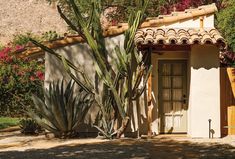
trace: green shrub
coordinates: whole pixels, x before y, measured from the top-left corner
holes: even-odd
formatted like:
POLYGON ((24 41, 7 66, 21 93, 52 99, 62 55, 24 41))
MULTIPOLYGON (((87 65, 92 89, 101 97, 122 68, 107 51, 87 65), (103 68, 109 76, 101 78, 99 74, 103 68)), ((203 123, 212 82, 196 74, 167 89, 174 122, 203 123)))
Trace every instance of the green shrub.
POLYGON ((19 119, 17 118, 1 117, 0 118, 0 129, 4 129, 9 127, 18 125, 19 123, 19 119))
POLYGON ((43 131, 41 127, 41 126, 38 125, 35 121, 36 120, 28 119, 22 119, 21 121, 20 119, 19 125, 21 129, 21 133, 25 134, 26 135, 32 135, 37 134, 43 131))
POLYGON ((43 42, 44 41, 50 41, 55 40, 61 37, 59 35, 56 31, 49 31, 44 33, 43 33, 41 38, 43 42))
POLYGON ((20 34, 14 35, 14 37, 12 43, 14 45, 26 45, 30 40, 29 41, 30 38, 34 39, 38 41, 40 41, 40 38, 37 36, 32 34, 32 33, 29 32, 24 34, 20 34))
POLYGON ((227 0, 222 2, 224 3, 223 4, 224 8, 219 11, 216 16, 217 18, 217 26, 220 30, 224 37, 226 38, 228 46, 230 47, 231 51, 235 52, 235 23, 234 19, 235 15, 235 5, 234 0, 227 0))
POLYGON ((0 49, 1 51, 4 47, 0 42, 0 49))

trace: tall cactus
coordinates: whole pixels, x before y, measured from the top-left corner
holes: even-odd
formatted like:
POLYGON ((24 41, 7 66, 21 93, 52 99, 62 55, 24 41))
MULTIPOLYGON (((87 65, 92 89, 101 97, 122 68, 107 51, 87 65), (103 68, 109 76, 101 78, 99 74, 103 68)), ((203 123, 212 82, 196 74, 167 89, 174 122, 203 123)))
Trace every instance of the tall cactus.
POLYGON ((144 60, 141 55, 138 54, 134 46, 134 37, 140 23, 143 18, 144 13, 149 1, 139 0, 138 5, 135 10, 131 14, 128 22, 129 28, 125 33, 124 50, 122 50, 118 47, 115 47, 115 52, 117 56, 117 61, 116 66, 112 66, 110 62, 107 59, 108 53, 100 21, 100 16, 102 12, 101 4, 101 0, 91 0, 93 5, 91 11, 89 21, 85 20, 74 1, 75 0, 69 0, 69 3, 73 9, 77 23, 76 27, 65 15, 58 5, 58 10, 61 16, 72 29, 80 34, 90 47, 92 51, 93 60, 96 67, 96 72, 101 82, 103 83, 102 96, 98 95, 95 90, 95 87, 91 83, 86 74, 68 60, 54 52, 53 50, 42 45, 33 40, 32 41, 33 43, 49 53, 54 55, 63 62, 66 70, 79 86, 80 85, 86 91, 95 95, 95 102, 100 108, 100 124, 96 127, 106 138, 111 138, 115 135, 119 138, 124 132, 129 122, 130 109, 132 108, 132 101, 137 99, 142 94, 145 89, 146 83, 152 68, 152 67, 146 66, 144 60), (122 122, 121 126, 114 131, 114 123, 120 115, 122 122), (78 79, 74 74, 71 73, 70 69, 77 71, 82 76, 78 79), (144 85, 140 88, 140 84, 143 78, 144 85), (137 65, 133 65, 134 61, 137 65))

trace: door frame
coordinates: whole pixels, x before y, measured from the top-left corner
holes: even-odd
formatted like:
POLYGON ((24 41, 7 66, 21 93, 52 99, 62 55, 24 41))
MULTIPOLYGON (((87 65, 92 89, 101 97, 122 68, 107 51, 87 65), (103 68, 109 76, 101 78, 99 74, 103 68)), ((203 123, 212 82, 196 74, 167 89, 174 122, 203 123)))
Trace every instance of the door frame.
POLYGON ((188 129, 188 95, 188 80, 189 76, 188 71, 188 59, 182 58, 173 58, 167 59, 163 58, 165 59, 158 59, 157 62, 157 85, 158 102, 157 101, 158 109, 159 126, 158 131, 159 129, 159 133, 173 133, 171 134, 180 133, 187 133, 188 129), (160 98, 160 88, 161 90, 160 83, 161 85, 160 78, 160 65, 163 63, 170 63, 174 61, 176 61, 184 63, 186 67, 185 67, 183 71, 184 71, 186 77, 183 79, 183 83, 186 83, 184 84, 183 85, 183 94, 185 94, 187 99, 186 100, 186 105, 185 103, 186 110, 185 108, 186 112, 184 113, 185 117, 185 132, 165 132, 164 126, 162 126, 163 122, 162 121, 162 109, 161 105, 162 105, 160 98))

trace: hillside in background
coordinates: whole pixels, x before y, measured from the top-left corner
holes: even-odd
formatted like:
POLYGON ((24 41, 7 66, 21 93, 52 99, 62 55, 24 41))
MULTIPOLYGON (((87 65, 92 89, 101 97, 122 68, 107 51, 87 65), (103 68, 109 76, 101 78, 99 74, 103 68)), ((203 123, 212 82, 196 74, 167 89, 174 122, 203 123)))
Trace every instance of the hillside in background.
POLYGON ((45 0, 0 0, 0 44, 5 44, 12 40, 14 35, 17 34, 31 32, 37 35, 40 35, 45 32, 51 30, 63 35, 67 30, 67 26, 63 20, 60 17, 55 6, 52 6, 48 4, 45 0))

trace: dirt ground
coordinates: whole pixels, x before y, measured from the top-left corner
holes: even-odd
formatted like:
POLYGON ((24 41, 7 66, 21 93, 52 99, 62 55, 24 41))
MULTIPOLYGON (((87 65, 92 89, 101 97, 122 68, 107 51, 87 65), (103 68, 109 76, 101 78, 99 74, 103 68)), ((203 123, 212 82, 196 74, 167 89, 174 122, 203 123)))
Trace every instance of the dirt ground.
MULTIPOLYGON (((59 35, 63 36, 64 34, 68 32, 68 26, 60 16, 56 8, 56 3, 49 4, 47 0, 0 0, 0 44, 4 45, 13 40, 14 36, 20 34, 25 34, 29 32, 39 36, 43 33, 50 31, 56 31, 59 35)), ((101 22, 105 25, 107 23, 107 19, 103 17, 101 22)), ((106 11, 109 12, 109 10, 106 11)))
POLYGON ((154 137, 153 139, 133 139, 127 138, 116 140, 90 139, 91 138, 83 139, 70 139, 64 140, 52 138, 47 138, 43 135, 37 136, 25 136, 20 134, 20 132, 0 133, 0 159, 111 159, 151 159, 188 159, 200 158, 205 159, 218 159, 222 158, 227 159, 235 159, 235 137, 229 137, 222 139, 193 139, 182 136, 169 136, 167 135, 154 137))
POLYGON ((0 28, 0 42, 1 44, 5 44, 12 40, 14 35, 19 34, 24 34, 28 32, 32 32, 33 34, 40 35, 45 32, 50 30, 55 31, 61 35, 63 35, 63 33, 67 32, 68 29, 66 24, 59 15, 55 6, 51 5, 45 0, 0 0, 0 21, 1 19, 0 28))

